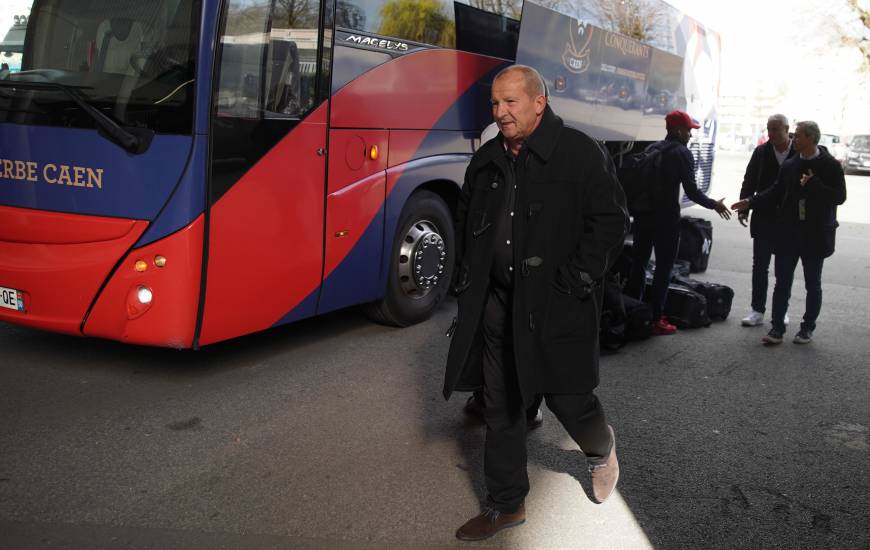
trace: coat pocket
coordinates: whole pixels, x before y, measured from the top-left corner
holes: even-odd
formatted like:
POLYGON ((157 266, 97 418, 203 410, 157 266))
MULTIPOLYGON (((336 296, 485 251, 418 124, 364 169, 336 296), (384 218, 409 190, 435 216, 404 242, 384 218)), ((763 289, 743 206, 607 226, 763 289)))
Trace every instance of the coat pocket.
POLYGON ((563 340, 580 340, 591 327, 588 326, 591 312, 594 308, 591 300, 582 300, 572 294, 567 294, 553 284, 550 292, 549 307, 547 314, 547 318, 545 336, 550 340, 556 341, 563 340))
POLYGON ((475 239, 481 236, 491 228, 492 224, 487 218, 487 212, 484 210, 474 212, 471 214, 472 226, 472 237, 475 239))

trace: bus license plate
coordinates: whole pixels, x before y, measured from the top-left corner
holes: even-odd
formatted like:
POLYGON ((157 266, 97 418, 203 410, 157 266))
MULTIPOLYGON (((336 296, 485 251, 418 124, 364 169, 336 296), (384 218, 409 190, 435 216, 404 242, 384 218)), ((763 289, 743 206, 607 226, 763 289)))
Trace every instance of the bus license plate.
POLYGON ((24 297, 22 291, 10 288, 0 287, 0 305, 2 307, 19 311, 24 311, 24 297))

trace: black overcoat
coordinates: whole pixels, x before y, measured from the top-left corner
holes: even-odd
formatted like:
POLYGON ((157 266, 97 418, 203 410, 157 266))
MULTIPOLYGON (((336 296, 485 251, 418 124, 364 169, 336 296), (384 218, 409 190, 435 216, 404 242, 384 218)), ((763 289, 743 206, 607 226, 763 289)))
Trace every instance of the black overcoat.
MULTIPOLYGON (((528 152, 517 192, 513 220, 513 272, 512 329, 517 372, 524 401, 528 404, 539 393, 586 393, 598 386, 599 321, 602 296, 599 284, 591 295, 582 299, 586 276, 599 282, 622 245, 629 224, 624 196, 610 156, 598 143, 580 131, 566 127, 547 106, 539 125, 525 143, 528 152)), ((443 395, 447 399, 454 390, 470 391, 482 388, 482 316, 487 296, 495 244, 496 227, 507 191, 505 183, 509 168, 500 136, 482 145, 468 166, 456 215, 457 241, 457 271, 454 288, 458 302, 458 313, 447 361, 443 395)))
MULTIPOLYGON (((740 199, 750 198, 773 186, 776 181, 780 166, 777 160, 773 143, 769 141, 755 148, 746 169, 740 193, 740 199)), ((775 205, 753 207, 750 223, 750 235, 753 238, 774 239, 776 232, 777 209, 775 205)), ((785 159, 792 158, 796 153, 791 143, 785 159)))

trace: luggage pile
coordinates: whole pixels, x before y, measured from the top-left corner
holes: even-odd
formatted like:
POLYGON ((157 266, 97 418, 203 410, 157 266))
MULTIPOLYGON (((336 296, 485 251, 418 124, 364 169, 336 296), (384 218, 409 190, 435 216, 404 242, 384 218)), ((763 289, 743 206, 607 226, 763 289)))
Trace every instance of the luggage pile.
MULTIPOLYGON (((690 274, 706 270, 712 245, 712 227, 708 220, 686 217, 681 220, 681 239, 678 257, 671 272, 671 278, 664 314, 672 324, 681 329, 708 327, 715 321, 724 321, 730 313, 734 292, 731 288, 725 285, 693 279, 690 274)), ((600 345, 603 350, 618 351, 629 341, 646 339, 652 335, 653 317, 651 305, 623 294, 622 291, 631 266, 632 244, 628 241, 604 281, 604 295, 600 331, 600 345)), ((647 287, 644 295, 649 296, 654 260, 646 267, 647 287)))

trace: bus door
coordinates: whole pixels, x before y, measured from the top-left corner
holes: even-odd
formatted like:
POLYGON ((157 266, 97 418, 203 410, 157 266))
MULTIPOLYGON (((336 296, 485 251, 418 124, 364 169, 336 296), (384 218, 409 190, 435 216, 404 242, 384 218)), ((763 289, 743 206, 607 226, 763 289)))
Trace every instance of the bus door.
POLYGON ((206 344, 314 315, 319 295, 324 255, 324 215, 327 137, 329 58, 331 50, 331 3, 294 3, 269 0, 229 0, 224 4, 218 39, 216 86, 211 125, 210 206, 205 297, 199 344, 206 344))
POLYGON ((322 291, 318 314, 350 305, 377 300, 383 293, 381 269, 384 241, 384 204, 386 192, 386 179, 388 136, 388 130, 345 128, 330 128, 330 152, 326 204, 325 259, 322 291))

